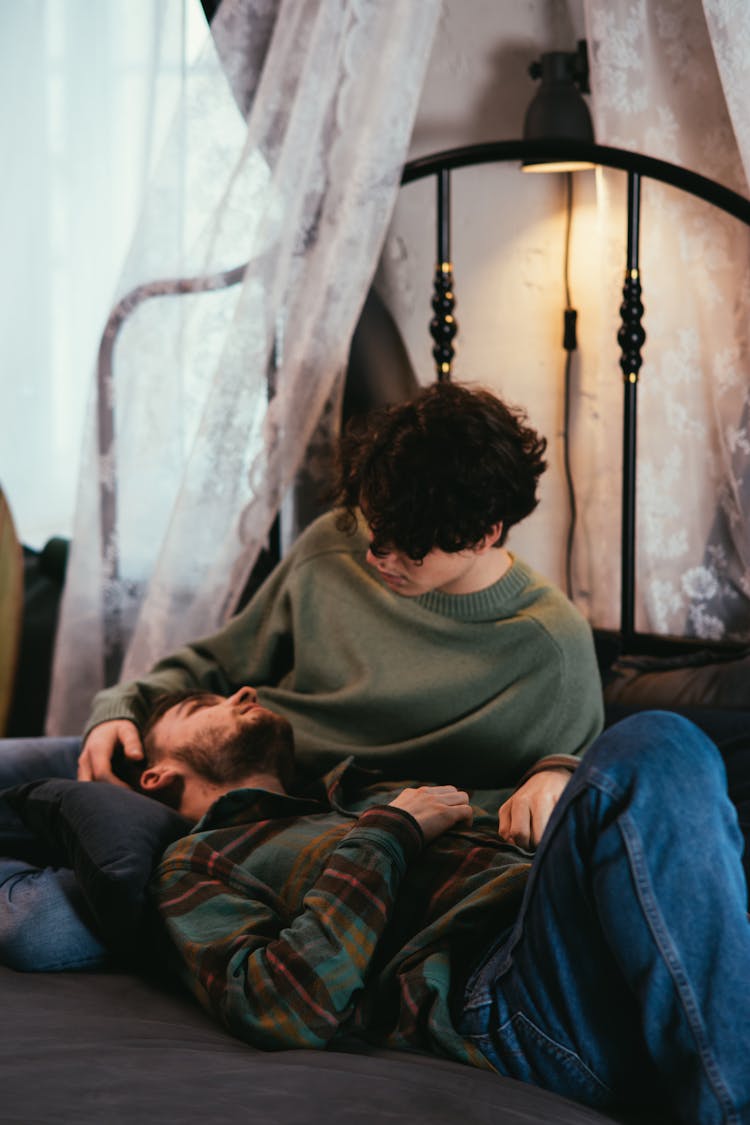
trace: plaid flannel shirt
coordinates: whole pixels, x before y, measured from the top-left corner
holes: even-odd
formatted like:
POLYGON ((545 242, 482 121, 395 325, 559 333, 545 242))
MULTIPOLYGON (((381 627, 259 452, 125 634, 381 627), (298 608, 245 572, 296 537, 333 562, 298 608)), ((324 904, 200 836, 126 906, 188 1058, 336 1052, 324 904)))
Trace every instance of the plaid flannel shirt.
POLYGON ((244 788, 220 798, 191 834, 170 846, 156 872, 151 888, 166 929, 180 957, 182 975, 201 1003, 234 1033, 260 1049, 323 1048, 338 1036, 359 1035, 389 1047, 426 1050, 486 1068, 491 1065, 456 1029, 466 978, 480 957, 515 920, 530 865, 529 854, 497 838, 497 809, 502 795, 483 794, 472 827, 449 831, 426 847, 419 826, 410 815, 387 804, 406 785, 378 782, 348 761, 335 769, 304 795, 286 796, 244 788))

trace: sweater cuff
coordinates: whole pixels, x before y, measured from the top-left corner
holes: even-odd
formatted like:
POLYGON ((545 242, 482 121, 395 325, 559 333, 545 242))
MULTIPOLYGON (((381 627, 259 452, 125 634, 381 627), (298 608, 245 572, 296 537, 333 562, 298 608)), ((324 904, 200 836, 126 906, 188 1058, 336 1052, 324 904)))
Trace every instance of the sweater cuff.
POLYGON ((117 720, 128 720, 132 722, 140 729, 140 725, 132 712, 120 702, 114 702, 110 704, 104 704, 96 708, 94 713, 89 719, 82 733, 82 746, 92 731, 98 726, 106 722, 117 720))
POLYGON ((384 833, 398 844, 407 864, 421 852, 424 846, 424 836, 418 823, 412 815, 399 807, 388 806, 374 806, 366 810, 359 816, 355 832, 364 829, 368 835, 372 832, 376 834, 384 833))
POLYGON ((518 789, 528 780, 534 775, 547 770, 557 768, 563 768, 568 769, 572 774, 576 770, 580 763, 580 759, 572 755, 562 754, 554 754, 541 759, 534 764, 531 768, 526 771, 519 781, 516 787, 518 789))

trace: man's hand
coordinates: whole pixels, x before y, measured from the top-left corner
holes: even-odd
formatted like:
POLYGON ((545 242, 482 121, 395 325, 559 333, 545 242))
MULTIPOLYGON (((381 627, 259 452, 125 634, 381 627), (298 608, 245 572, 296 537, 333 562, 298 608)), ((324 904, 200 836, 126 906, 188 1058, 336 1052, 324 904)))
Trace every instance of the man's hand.
POLYGON ((409 813, 418 823, 427 844, 457 824, 472 825, 473 814, 467 794, 449 785, 405 789, 389 803, 409 813))
POLYGON ((551 768, 532 775, 499 809, 499 837, 527 850, 532 850, 537 847, 559 797, 572 776, 572 772, 564 768, 551 768))
POLYGON ((117 747, 122 747, 125 756, 134 761, 143 760, 143 751, 139 732, 135 723, 126 719, 105 721, 92 729, 86 740, 78 762, 78 779, 84 781, 104 781, 124 786, 126 783, 117 778, 112 771, 112 759, 117 747))

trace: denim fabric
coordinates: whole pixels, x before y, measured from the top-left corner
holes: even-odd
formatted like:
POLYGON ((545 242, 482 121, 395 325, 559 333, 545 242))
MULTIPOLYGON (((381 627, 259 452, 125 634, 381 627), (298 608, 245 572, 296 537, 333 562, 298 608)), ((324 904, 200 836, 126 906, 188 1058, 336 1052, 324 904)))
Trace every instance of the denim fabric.
MULTIPOLYGON (((20 971, 52 971, 94 968, 108 963, 108 954, 95 932, 72 871, 55 865, 54 857, 45 855, 16 813, 0 797, 0 857, 0 892, 0 963, 20 971)), ((0 790, 43 777, 74 777, 81 743, 79 738, 0 739, 0 790)))
MULTIPOLYGON (((80 738, 52 738, 34 738, 0 739, 0 791, 13 786, 47 777, 68 777, 75 778, 81 743, 80 738)), ((16 813, 0 798, 0 856, 11 856, 24 855, 27 859, 36 858, 36 848, 33 838, 16 813)))
POLYGON ((740 859, 742 844, 735 811, 726 795, 725 771, 718 751, 700 730, 677 715, 655 712, 635 715, 605 732, 589 751, 558 804, 537 853, 518 922, 511 935, 490 951, 467 984, 462 1028, 501 1073, 600 1107, 661 1099, 685 1125, 750 1124, 750 927, 747 914, 747 889, 740 859))
POLYGON ((107 949, 97 936, 73 872, 64 868, 45 867, 40 869, 17 859, 0 858, 0 963, 16 970, 38 972, 91 969, 105 966, 111 959, 107 949))
POLYGON ((0 789, 45 777, 68 777, 75 778, 82 740, 78 737, 30 737, 28 738, 0 739, 0 789))

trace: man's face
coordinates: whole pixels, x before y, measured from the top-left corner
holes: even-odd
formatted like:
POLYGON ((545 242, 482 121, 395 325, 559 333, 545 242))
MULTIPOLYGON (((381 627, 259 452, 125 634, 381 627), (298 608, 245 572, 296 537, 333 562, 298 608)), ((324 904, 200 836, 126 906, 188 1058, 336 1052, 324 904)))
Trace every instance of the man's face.
POLYGON ((287 768, 293 742, 291 728, 286 720, 258 704, 255 689, 244 687, 228 697, 202 692, 174 704, 153 726, 151 736, 161 757, 174 757, 185 761, 200 775, 217 784, 225 784, 240 780, 254 769, 274 769, 279 765, 287 768))

